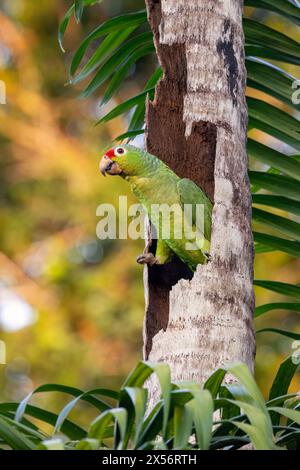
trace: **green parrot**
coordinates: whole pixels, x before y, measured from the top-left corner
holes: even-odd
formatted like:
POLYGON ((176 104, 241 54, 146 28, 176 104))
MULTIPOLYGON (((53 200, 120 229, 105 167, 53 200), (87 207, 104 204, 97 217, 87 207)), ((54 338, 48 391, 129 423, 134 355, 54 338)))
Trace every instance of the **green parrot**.
POLYGON ((137 263, 150 265, 159 264, 169 263, 175 253, 194 272, 197 265, 206 263, 209 257, 211 231, 212 203, 202 190, 190 179, 178 177, 172 170, 157 157, 131 145, 126 144, 112 148, 105 153, 100 162, 100 170, 103 176, 108 175, 119 175, 129 183, 132 191, 144 208, 157 232, 157 246, 155 255, 149 251, 149 244, 137 259, 137 263), (177 209, 170 212, 168 237, 163 236, 165 220, 161 212, 156 209, 162 205, 177 209), (200 231, 197 216, 197 205, 201 205, 202 211, 202 222, 200 231), (185 207, 188 207, 189 211, 185 212, 185 207))

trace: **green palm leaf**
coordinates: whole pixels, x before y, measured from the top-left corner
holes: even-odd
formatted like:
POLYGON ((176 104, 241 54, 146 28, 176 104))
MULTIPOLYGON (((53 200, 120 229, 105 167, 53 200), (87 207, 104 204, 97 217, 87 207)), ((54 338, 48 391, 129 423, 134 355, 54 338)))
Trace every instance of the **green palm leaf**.
POLYGON ((297 312, 300 312, 300 303, 282 302, 278 302, 276 303, 271 303, 262 305, 255 308, 255 315, 253 316, 257 317, 267 312, 280 309, 281 310, 289 310, 297 312))
POLYGON ((253 127, 265 132, 281 140, 296 149, 300 150, 300 142, 299 123, 295 118, 281 110, 261 100, 247 97, 247 100, 250 120, 253 127))
POLYGON ((294 4, 288 0, 245 0, 244 2, 245 6, 249 6, 262 9, 280 14, 299 25, 300 25, 300 12, 299 8, 294 4))
MULTIPOLYGON (((271 235, 254 231, 253 233, 254 239, 259 245, 265 247, 265 250, 260 250, 260 252, 275 251, 281 251, 295 257, 300 258, 300 243, 295 241, 288 240, 271 235)), ((257 249, 255 253, 258 253, 257 249)))
POLYGON ((292 85, 296 78, 290 75, 278 67, 260 59, 253 57, 249 57, 246 59, 247 77, 247 85, 252 88, 262 91, 280 100, 286 104, 298 110, 300 106, 292 102, 292 94, 293 92, 292 85))

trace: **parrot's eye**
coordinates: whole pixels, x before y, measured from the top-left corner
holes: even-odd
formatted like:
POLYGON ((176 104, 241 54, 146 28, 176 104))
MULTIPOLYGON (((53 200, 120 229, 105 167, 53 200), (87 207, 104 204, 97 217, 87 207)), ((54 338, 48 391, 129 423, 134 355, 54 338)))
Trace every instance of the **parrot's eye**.
POLYGON ((125 153, 125 149, 121 147, 119 147, 115 149, 115 153, 118 155, 123 155, 125 153))

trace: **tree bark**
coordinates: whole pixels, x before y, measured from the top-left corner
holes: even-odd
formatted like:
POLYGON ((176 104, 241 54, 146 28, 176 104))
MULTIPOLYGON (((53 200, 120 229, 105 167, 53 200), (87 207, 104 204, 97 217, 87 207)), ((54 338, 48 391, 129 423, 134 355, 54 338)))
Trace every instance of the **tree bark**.
POLYGON ((246 148, 247 114, 245 94, 244 36, 242 26, 243 1, 237 0, 146 0, 149 21, 154 34, 158 57, 165 73, 157 87, 154 101, 147 104, 146 127, 146 146, 148 151, 158 156, 165 162, 181 177, 189 177, 204 189, 214 202, 211 247, 211 261, 206 265, 199 265, 194 276, 178 259, 164 267, 145 267, 144 277, 146 304, 144 332, 144 357, 152 361, 162 361, 170 364, 173 380, 195 380, 202 383, 213 370, 225 364, 241 361, 254 369, 255 339, 252 320, 254 304, 253 283, 253 243, 251 225, 251 197, 247 171, 248 163, 246 148))

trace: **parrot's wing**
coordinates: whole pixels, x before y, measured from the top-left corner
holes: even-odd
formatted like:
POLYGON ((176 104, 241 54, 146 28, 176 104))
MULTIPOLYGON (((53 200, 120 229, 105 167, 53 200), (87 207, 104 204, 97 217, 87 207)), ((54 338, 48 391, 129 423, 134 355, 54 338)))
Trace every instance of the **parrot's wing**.
POLYGON ((186 178, 182 178, 177 184, 177 188, 180 199, 182 205, 189 204, 193 206, 193 224, 196 224, 196 204, 204 205, 204 237, 208 240, 210 240, 211 236, 212 203, 200 187, 199 187, 191 180, 186 178))

